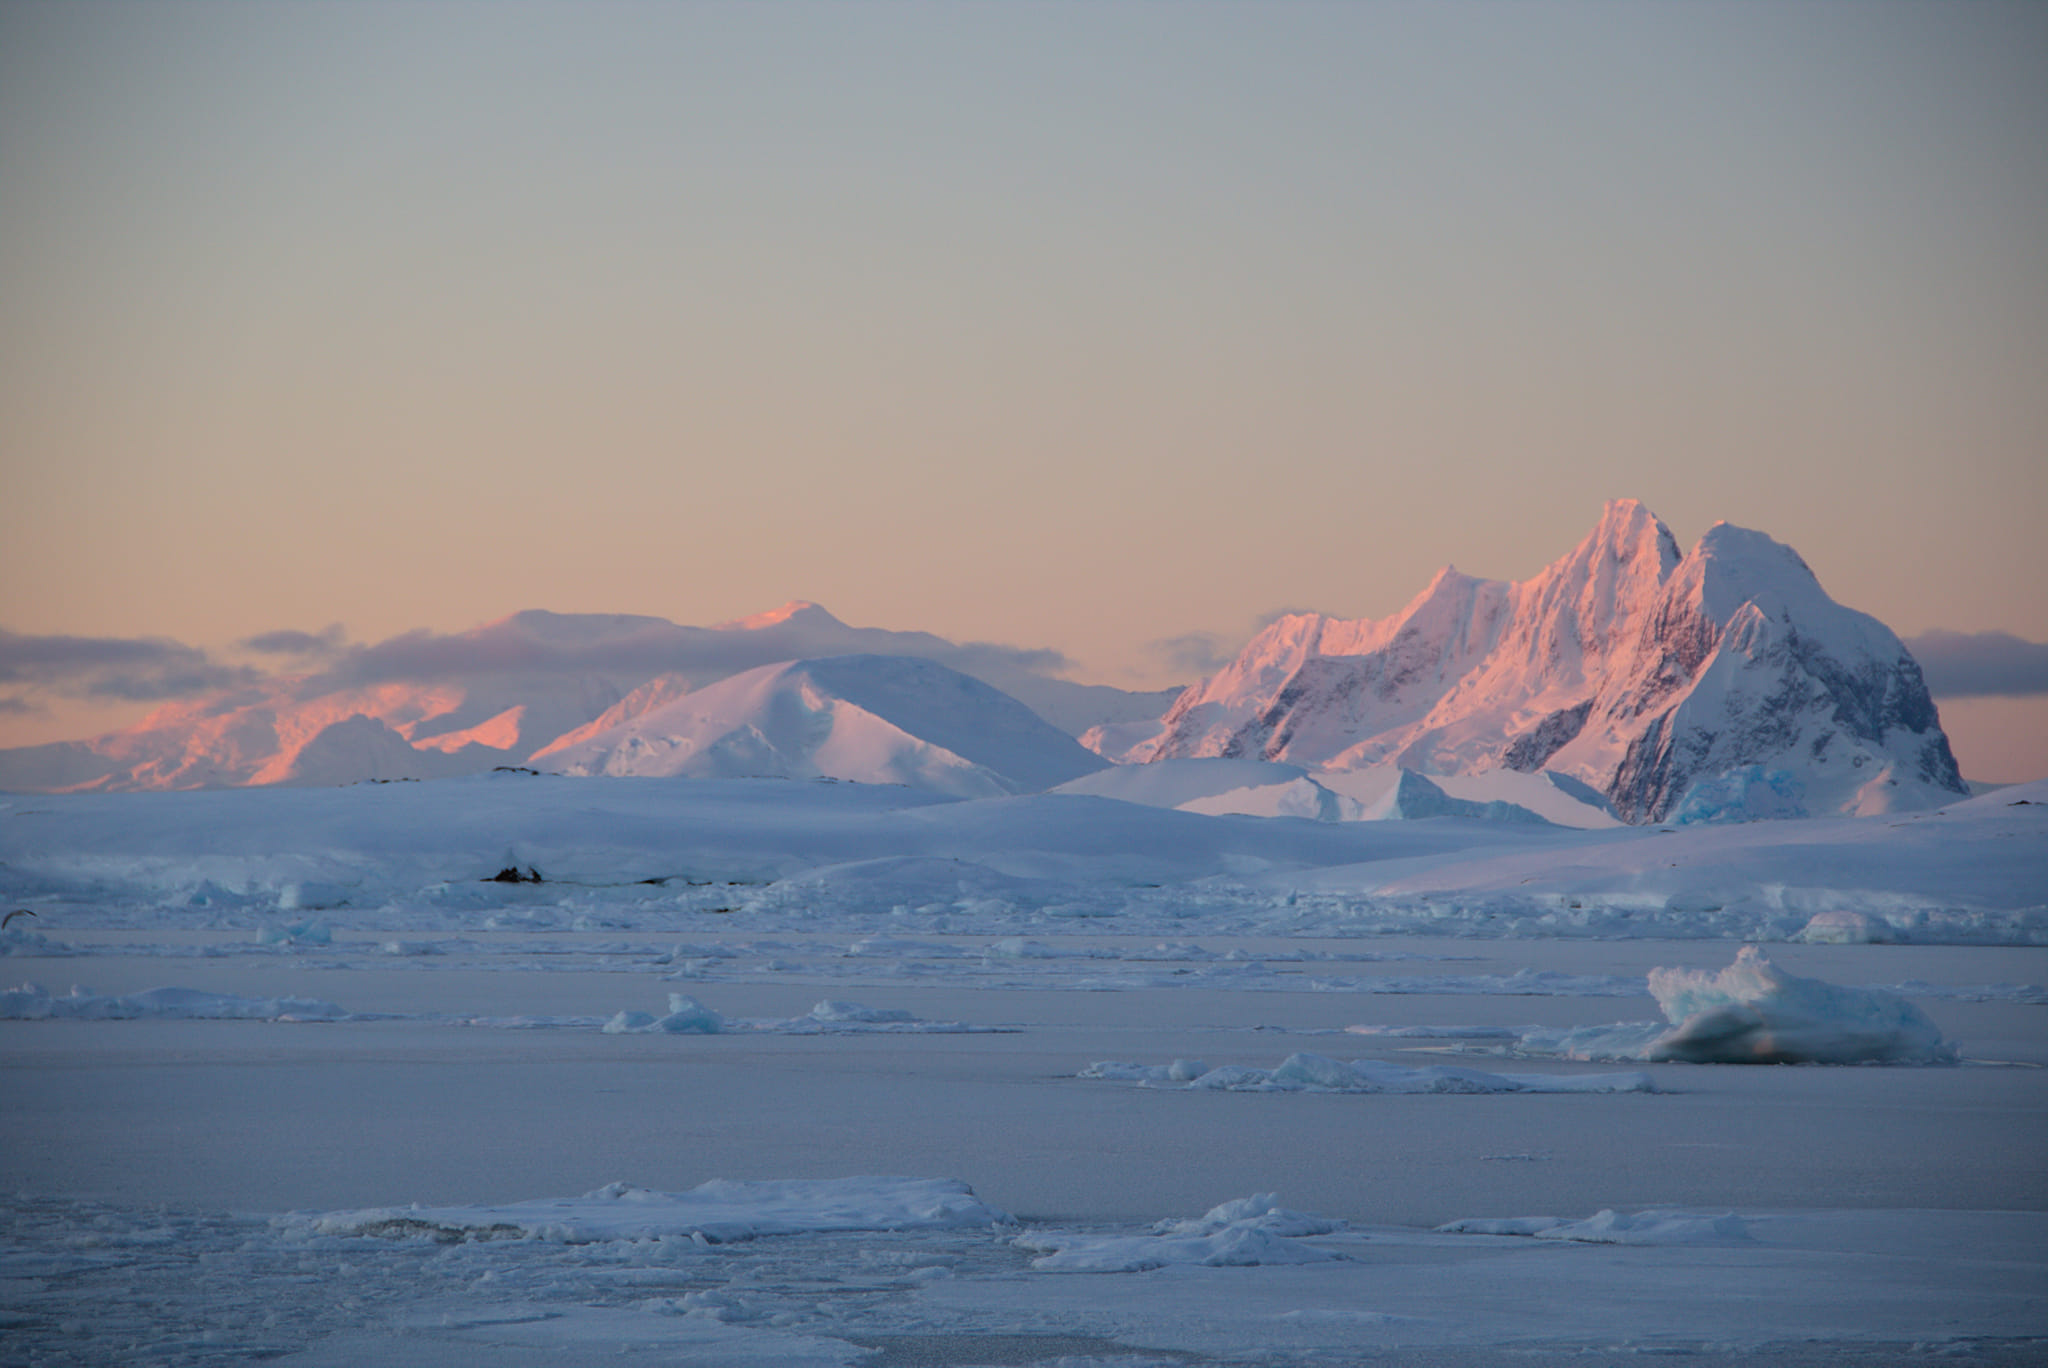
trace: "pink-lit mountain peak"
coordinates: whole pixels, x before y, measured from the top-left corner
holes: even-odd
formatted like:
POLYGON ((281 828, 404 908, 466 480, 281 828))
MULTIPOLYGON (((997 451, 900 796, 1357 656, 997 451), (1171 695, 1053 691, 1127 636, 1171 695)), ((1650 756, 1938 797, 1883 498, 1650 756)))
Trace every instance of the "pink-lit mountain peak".
POLYGON ((772 609, 716 624, 714 630, 739 631, 754 631, 786 626, 812 629, 845 628, 845 624, 822 606, 812 601, 796 599, 772 609))
POLYGON ((1830 600, 1797 552, 1763 534, 1720 522, 1682 558, 1669 531, 1638 501, 1617 499, 1573 550, 1525 582, 1480 581, 1447 569, 1400 612, 1386 619, 1346 621, 1301 614, 1272 623, 1217 675, 1188 690, 1163 719, 1160 732, 1122 758, 1244 757, 1345 770, 1390 761, 1441 775, 1549 767, 1595 787, 1632 820, 1661 818, 1733 771, 1754 770, 1778 792, 1800 791, 1811 811, 1872 811, 1937 802, 1964 790, 1916 663, 1882 623, 1830 600))

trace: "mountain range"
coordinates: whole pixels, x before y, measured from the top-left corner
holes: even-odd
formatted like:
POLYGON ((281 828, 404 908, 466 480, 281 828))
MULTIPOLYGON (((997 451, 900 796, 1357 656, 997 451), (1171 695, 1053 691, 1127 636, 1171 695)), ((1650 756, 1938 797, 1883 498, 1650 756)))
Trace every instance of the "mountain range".
MULTIPOLYGON (((907 667, 885 662, 918 661, 1002 695, 1051 737, 1044 744, 1062 757, 1048 767, 1026 764, 1002 789, 1043 788, 1100 763, 1071 740, 1090 727, 1156 717, 1180 691, 1135 692, 1062 680, 1046 672, 1038 653, 952 641, 930 634, 848 626, 816 603, 800 602, 711 627, 683 626, 654 616, 526 611, 450 636, 415 633, 354 651, 319 671, 165 705, 134 726, 89 739, 0 750, 0 791, 144 790, 443 778, 526 764, 543 752, 556 753, 746 671, 800 659, 864 657, 871 672, 899 678, 907 667)), ((835 776, 895 783, 893 760, 835 776)), ((923 735, 945 719, 912 720, 899 705, 890 714, 923 735)), ((642 772, 615 758, 606 772, 642 772)), ((800 763, 760 773, 808 773, 800 763)), ((733 730, 762 720, 735 716, 733 730)), ((832 677, 852 689, 846 668, 832 677)))
POLYGON ((684 627, 654 616, 523 612, 450 638, 419 633, 358 651, 325 670, 165 706, 136 726, 92 739, 0 751, 0 789, 154 789, 438 778, 517 764, 581 775, 775 776, 905 784, 966 798, 1066 788, 1174 806, 1339 820, 1435 815, 1590 824, 1887 811, 1936 805, 1967 792, 1914 658, 1883 623, 1833 602, 1797 553, 1761 533, 1717 523, 1688 553, 1640 502, 1619 500, 1574 550, 1527 581, 1512 583, 1443 570, 1402 611, 1376 621, 1291 613, 1268 624, 1219 672, 1184 690, 1141 694, 1055 678, 1031 652, 953 643, 931 634, 850 627, 808 601, 712 627, 684 627), (1167 761, 1155 783, 1091 773, 1167 761))

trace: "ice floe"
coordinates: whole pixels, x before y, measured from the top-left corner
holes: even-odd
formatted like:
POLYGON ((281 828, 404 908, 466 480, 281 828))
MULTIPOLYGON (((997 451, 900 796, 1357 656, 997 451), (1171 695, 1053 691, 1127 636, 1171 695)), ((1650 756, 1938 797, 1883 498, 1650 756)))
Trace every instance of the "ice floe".
POLYGON ((921 1019, 905 1009, 871 1007, 857 1002, 822 1000, 804 1015, 790 1019, 728 1018, 683 993, 669 994, 669 1012, 659 1018, 643 1011, 621 1011, 600 1028, 607 1034, 780 1034, 784 1035, 943 1034, 1010 1033, 1014 1028, 921 1019))
POLYGON ((1439 1233, 1529 1237, 1538 1239, 1642 1246, 1709 1245, 1747 1242, 1751 1239, 1746 1223, 1732 1211, 1713 1214, 1672 1208, 1658 1208, 1630 1214, 1606 1208, 1589 1218, 1576 1220, 1549 1216, 1496 1219, 1465 1219, 1438 1226, 1439 1233))
POLYGON ((966 1183, 948 1179, 864 1176, 832 1179, 714 1180, 677 1194, 617 1182, 575 1198, 543 1199, 492 1206, 405 1206, 322 1213, 298 1213, 278 1220, 284 1230, 306 1234, 372 1235, 453 1240, 519 1238, 569 1243, 676 1238, 712 1243, 815 1232, 985 1229, 1011 1224, 1012 1217, 980 1200, 966 1183))
POLYGON ((1216 1091, 1435 1094, 1528 1093, 1645 1093, 1657 1091, 1648 1075, 1640 1072, 1590 1075, 1498 1074, 1454 1066, 1434 1066, 1412 1069, 1378 1060, 1341 1061, 1315 1053, 1297 1052, 1270 1070, 1244 1065, 1224 1065, 1213 1068, 1195 1061, 1177 1060, 1164 1066, 1100 1060, 1080 1072, 1079 1077, 1133 1083, 1147 1087, 1216 1091))

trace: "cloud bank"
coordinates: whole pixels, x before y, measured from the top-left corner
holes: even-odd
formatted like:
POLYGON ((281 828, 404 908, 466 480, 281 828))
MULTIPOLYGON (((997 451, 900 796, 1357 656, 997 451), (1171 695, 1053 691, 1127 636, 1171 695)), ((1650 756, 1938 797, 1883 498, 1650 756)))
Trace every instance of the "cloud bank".
POLYGON ((635 679, 678 673, 700 684, 754 667, 793 659, 864 653, 906 655, 932 659, 968 674, 1052 675, 1071 664, 1062 652, 989 643, 955 643, 928 633, 850 627, 819 608, 807 607, 778 622, 752 627, 690 627, 651 617, 524 612, 458 635, 418 631, 344 651, 308 684, 332 688, 385 682, 463 678, 484 674, 588 674, 635 679))
POLYGON ((2029 696, 2048 693, 2048 643, 2032 642, 2006 632, 1963 633, 1934 629, 1904 642, 1920 665, 1931 694, 1937 697, 2029 696))
POLYGON ((374 684, 448 682, 491 676, 600 676, 626 689, 657 675, 682 675, 696 687, 750 668, 797 658, 866 653, 925 657, 992 682, 1053 678, 1071 663, 1060 651, 983 642, 956 643, 928 633, 850 627, 815 605, 794 605, 765 623, 708 628, 683 626, 655 617, 526 611, 463 633, 409 632, 375 643, 350 644, 339 623, 317 632, 280 628, 236 642, 238 651, 269 658, 262 665, 226 662, 200 648, 164 638, 40 636, 0 631, 0 713, 21 714, 37 709, 36 695, 128 702, 163 702, 238 688, 288 684, 299 698, 374 684))
POLYGON ((120 638, 20 634, 0 628, 0 685, 14 688, 13 711, 32 705, 27 696, 39 690, 102 701, 147 702, 170 700, 260 682, 262 671, 213 661, 203 650, 164 638, 120 638))

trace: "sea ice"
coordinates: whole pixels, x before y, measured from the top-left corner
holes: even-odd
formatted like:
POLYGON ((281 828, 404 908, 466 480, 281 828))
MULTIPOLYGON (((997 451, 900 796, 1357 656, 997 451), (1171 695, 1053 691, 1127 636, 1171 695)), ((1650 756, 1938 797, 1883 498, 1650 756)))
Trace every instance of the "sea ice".
POLYGON ((879 1009, 852 1002, 825 1000, 816 1004, 808 1014, 811 1019, 824 1023, 841 1024, 853 1023, 861 1024, 906 1023, 917 1020, 911 1012, 900 1009, 879 1009))
POLYGON ((280 1021, 334 1021, 349 1017, 348 1011, 330 1002, 294 997, 258 999, 177 987, 163 987, 127 995, 100 995, 75 985, 67 996, 55 996, 38 984, 29 983, 0 993, 0 1019, 25 1020, 60 1019, 120 1020, 139 1019, 222 1019, 280 1021))

